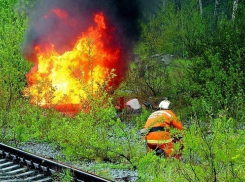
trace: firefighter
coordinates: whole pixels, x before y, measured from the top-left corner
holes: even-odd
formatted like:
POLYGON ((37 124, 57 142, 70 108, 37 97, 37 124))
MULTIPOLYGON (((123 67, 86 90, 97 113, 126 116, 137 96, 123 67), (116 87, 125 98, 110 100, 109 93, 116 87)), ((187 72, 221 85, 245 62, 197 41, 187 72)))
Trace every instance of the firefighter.
MULTIPOLYGON (((153 150, 155 150, 157 155, 163 155, 166 157, 168 157, 173 154, 173 145, 176 141, 180 141, 181 137, 182 136, 170 136, 170 131, 173 128, 178 129, 175 131, 180 131, 179 133, 181 134, 183 129, 181 121, 178 121, 177 117, 176 116, 169 108, 169 107, 171 103, 166 99, 159 103, 159 110, 152 113, 147 120, 146 125, 145 123, 144 129, 140 130, 141 136, 142 134, 145 141, 149 152, 153 150)), ((180 158, 180 154, 176 152, 175 158, 180 158)), ((180 148, 183 149, 183 146, 180 148)))

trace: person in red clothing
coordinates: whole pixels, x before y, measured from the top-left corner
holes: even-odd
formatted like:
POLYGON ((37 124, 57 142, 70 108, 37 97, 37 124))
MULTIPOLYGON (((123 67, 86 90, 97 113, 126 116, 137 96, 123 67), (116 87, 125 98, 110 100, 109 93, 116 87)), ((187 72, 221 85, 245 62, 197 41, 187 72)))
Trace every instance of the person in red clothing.
MULTIPOLYGON (((143 136, 143 138, 146 142, 147 146, 149 152, 153 150, 156 150, 157 155, 163 153, 164 153, 165 157, 169 157, 173 152, 173 147, 174 149, 173 143, 176 142, 172 140, 173 136, 170 136, 170 131, 173 127, 174 128, 182 132, 183 128, 181 121, 178 121, 177 117, 176 116, 169 108, 169 107, 171 103, 166 99, 160 103, 159 106, 159 110, 152 113, 147 120, 145 126, 143 127, 145 128, 140 131, 143 136)), ((179 158, 178 153, 175 158, 179 158)))

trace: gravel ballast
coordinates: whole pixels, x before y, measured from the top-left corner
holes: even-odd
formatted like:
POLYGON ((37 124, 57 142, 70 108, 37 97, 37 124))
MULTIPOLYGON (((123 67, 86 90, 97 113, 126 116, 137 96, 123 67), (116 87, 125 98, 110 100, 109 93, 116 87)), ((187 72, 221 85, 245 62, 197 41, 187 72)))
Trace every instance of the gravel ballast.
MULTIPOLYGON (((92 161, 88 162, 89 161, 79 161, 79 164, 78 164, 67 162, 67 165, 70 165, 74 167, 97 175, 97 173, 102 173, 99 171, 107 171, 107 175, 111 177, 111 180, 118 182, 125 182, 125 181, 129 182, 133 182, 137 181, 138 177, 138 173, 137 171, 122 169, 115 169, 101 168, 95 167, 102 164, 97 162, 92 161)), ((63 158, 63 155, 61 151, 55 147, 47 143, 33 142, 24 142, 26 143, 21 143, 18 148, 27 152, 29 152, 40 156, 46 158, 54 160, 54 158, 56 162, 60 162, 55 159, 59 158, 63 158)), ((64 163, 63 160, 62 163, 64 163)))

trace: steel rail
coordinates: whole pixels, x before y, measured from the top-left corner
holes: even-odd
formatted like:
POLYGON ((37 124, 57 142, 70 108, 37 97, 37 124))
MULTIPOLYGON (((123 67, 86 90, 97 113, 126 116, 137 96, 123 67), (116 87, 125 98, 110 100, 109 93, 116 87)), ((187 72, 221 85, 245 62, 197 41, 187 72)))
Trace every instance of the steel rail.
POLYGON ((70 170, 72 173, 75 181, 94 182, 112 182, 111 180, 83 171, 54 161, 24 151, 7 145, 0 142, 0 146, 1 156, 5 158, 11 159, 15 161, 19 161, 21 163, 26 165, 30 168, 38 170, 50 175, 56 172, 61 172, 65 170, 70 170))

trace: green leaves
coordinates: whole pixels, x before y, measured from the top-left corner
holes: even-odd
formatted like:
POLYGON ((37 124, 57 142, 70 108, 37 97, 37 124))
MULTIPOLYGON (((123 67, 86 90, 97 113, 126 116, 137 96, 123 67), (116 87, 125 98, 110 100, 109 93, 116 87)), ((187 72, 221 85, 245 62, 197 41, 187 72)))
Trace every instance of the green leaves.
POLYGON ((21 58, 20 51, 20 45, 23 38, 24 31, 26 27, 25 26, 27 19, 25 16, 18 16, 14 11, 14 6, 17 0, 12 0, 8 1, 4 0, 1 3, 0 16, 2 17, 0 21, 1 26, 0 31, 0 55, 1 53, 0 62, 0 76, 1 74, 0 83, 0 92, 3 94, 0 94, 0 100, 4 101, 0 103, 0 108, 6 108, 6 103, 11 104, 15 102, 15 99, 22 95, 22 91, 26 83, 25 78, 25 74, 30 67, 29 63, 28 63, 21 58))
POLYGON ((235 156, 240 156, 236 153, 240 150, 236 150, 244 147, 244 143, 242 143, 242 139, 244 135, 244 133, 241 129, 238 134, 236 128, 234 130, 235 120, 231 118, 228 119, 224 114, 225 112, 219 113, 219 118, 212 120, 208 123, 205 121, 198 121, 199 119, 193 120, 192 124, 189 129, 185 131, 184 144, 185 145, 184 152, 184 158, 189 159, 192 169, 188 172, 191 177, 194 172, 200 181, 207 179, 211 180, 216 178, 222 181, 226 181, 230 179, 235 180, 239 180, 243 176, 243 172, 231 172, 236 168, 238 163, 239 163, 235 156), (230 165, 233 163, 234 165, 230 165))
POLYGON ((168 54, 166 53, 176 54, 179 50, 180 46, 182 46, 181 39, 179 24, 180 13, 176 12, 175 7, 176 6, 172 3, 168 5, 168 8, 163 8, 159 11, 157 15, 151 17, 148 23, 142 23, 142 30, 143 28, 141 39, 139 46, 139 54, 144 55, 148 58, 153 55, 156 54, 168 54))

